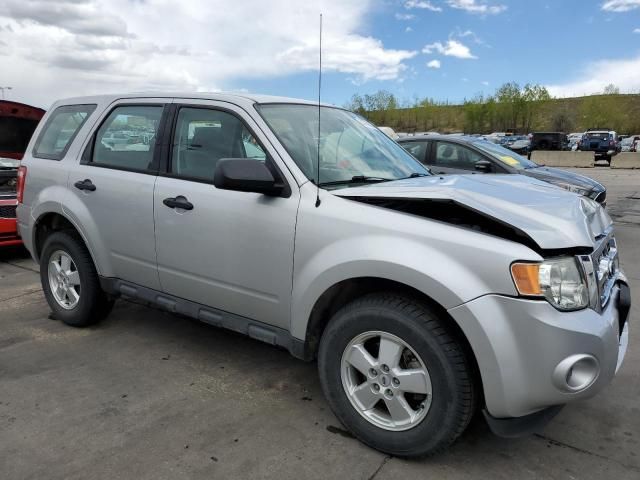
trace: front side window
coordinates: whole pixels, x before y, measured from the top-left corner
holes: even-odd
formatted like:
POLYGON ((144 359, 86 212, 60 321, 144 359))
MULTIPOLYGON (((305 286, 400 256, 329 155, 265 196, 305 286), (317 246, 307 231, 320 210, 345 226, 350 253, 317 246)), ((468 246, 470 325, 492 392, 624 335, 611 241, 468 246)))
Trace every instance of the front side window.
POLYGON ((241 120, 233 114, 220 110, 201 108, 181 108, 179 112, 174 135, 172 149, 171 172, 177 176, 208 181, 213 181, 215 169, 219 160, 227 158, 248 158, 264 162, 267 157, 265 150, 241 120))
POLYGON ((97 105, 67 105, 56 108, 47 120, 45 125, 36 142, 34 149, 33 156, 37 158, 43 158, 55 160, 61 160, 66 153, 77 133, 84 124, 88 117, 95 109, 97 105))
POLYGON ((158 170, 154 165, 153 160, 157 133, 164 106, 121 106, 114 109, 97 131, 93 150, 92 163, 97 165, 128 170, 145 171, 158 170))
POLYGON ((290 156, 307 178, 322 186, 341 187, 368 181, 390 181, 417 175, 429 175, 429 171, 405 150, 377 128, 358 115, 338 108, 295 104, 262 104, 257 109, 290 156), (320 111, 320 132, 318 126, 319 109, 320 111), (320 173, 318 182, 318 158, 320 173))
POLYGON ((483 159, 482 155, 468 148, 461 145, 447 142, 436 142, 434 164, 441 167, 455 168, 469 170, 475 170, 475 163, 483 159))

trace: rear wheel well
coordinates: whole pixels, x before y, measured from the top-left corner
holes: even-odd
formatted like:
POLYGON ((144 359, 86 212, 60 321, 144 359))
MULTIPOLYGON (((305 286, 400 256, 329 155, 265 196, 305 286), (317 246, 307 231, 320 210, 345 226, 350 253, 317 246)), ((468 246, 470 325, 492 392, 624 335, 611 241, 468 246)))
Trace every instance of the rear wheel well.
MULTIPOLYGON (((312 310, 307 327, 305 346, 305 357, 310 360, 317 357, 320 340, 324 331, 334 314, 344 306, 354 300, 365 295, 378 292, 391 292, 400 293, 416 299, 429 306, 443 321, 450 334, 454 336, 463 345, 465 353, 472 366, 474 375, 474 381, 481 387, 481 380, 478 364, 468 339, 458 324, 441 305, 422 292, 408 285, 391 280, 372 277, 362 277, 342 281, 334 285, 324 292, 316 302, 312 310)), ((482 387, 477 391, 482 392, 482 387)))
POLYGON ((53 233, 59 231, 70 231, 77 235, 82 242, 82 239, 77 230, 71 222, 61 214, 55 213, 47 213, 37 220, 35 229, 34 248, 37 260, 39 260, 46 238, 53 233))

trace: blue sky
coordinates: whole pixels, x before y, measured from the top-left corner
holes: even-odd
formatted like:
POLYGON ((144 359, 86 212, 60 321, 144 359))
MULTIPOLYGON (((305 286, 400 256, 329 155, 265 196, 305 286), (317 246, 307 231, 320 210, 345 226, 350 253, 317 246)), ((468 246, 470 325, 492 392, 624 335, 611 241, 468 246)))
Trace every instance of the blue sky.
MULTIPOLYGON (((379 38, 386 48, 416 50, 420 52, 405 62, 408 68, 399 79, 380 81, 373 80, 359 85, 350 81, 351 75, 331 72, 324 75, 324 96, 327 101, 341 104, 354 93, 371 93, 381 89, 389 90, 399 98, 411 99, 414 95, 458 102, 479 93, 493 93, 498 86, 509 81, 570 87, 566 94, 595 93, 578 88, 570 92, 571 85, 589 79, 589 70, 596 62, 639 58, 640 52, 640 1, 637 9, 621 12, 602 10, 603 1, 581 0, 539 2, 522 0, 507 0, 499 2, 480 2, 480 4, 505 6, 506 10, 497 14, 470 14, 464 10, 448 8, 445 2, 435 0, 429 3, 443 10, 439 12, 423 9, 405 9, 402 2, 384 2, 369 15, 361 33, 379 38), (463 59, 435 53, 422 53, 423 46, 437 42, 446 43, 450 38, 468 47, 476 59, 463 59), (440 69, 428 68, 427 63, 433 60, 440 61, 440 69), (396 19, 395 14, 415 16, 410 19, 396 19)), ((313 98, 316 91, 316 73, 294 75, 287 79, 275 78, 270 80, 242 81, 242 88, 298 97, 313 98)), ((640 94, 640 63, 638 63, 637 83, 632 85, 622 82, 623 89, 640 94)), ((617 72, 613 69, 605 75, 616 84, 617 72)))
POLYGON ((640 0, 574 0, 564 1, 486 0, 71 0, 2 0, 0 10, 0 86, 12 86, 7 97, 46 108, 58 98, 91 94, 143 91, 201 91, 240 90, 312 99, 317 97, 318 23, 320 11, 324 19, 323 54, 323 101, 343 105, 354 93, 365 94, 385 88, 401 99, 429 97, 456 103, 480 93, 490 93, 507 81, 547 85, 554 96, 571 96, 596 93, 612 82, 624 92, 640 93, 640 0))

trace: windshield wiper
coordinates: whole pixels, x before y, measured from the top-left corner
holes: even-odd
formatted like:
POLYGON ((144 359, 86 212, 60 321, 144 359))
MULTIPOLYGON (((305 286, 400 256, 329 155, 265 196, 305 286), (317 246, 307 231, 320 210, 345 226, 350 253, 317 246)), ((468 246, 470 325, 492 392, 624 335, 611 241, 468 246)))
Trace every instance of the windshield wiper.
POLYGON ((354 176, 350 178, 352 179, 347 179, 335 181, 318 183, 320 187, 325 186, 344 185, 362 183, 375 183, 386 182, 396 180, 392 179, 379 177, 359 175, 354 176))

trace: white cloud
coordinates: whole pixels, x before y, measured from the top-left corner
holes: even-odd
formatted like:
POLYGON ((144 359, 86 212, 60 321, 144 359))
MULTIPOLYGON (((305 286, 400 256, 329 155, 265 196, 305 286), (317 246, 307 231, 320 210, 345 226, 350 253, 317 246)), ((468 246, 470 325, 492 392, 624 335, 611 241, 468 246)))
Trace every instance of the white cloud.
POLYGON ((624 12, 640 8, 640 0, 608 0, 601 5, 601 9, 605 11, 616 12, 624 12))
POLYGON ((408 26, 405 28, 405 32, 408 33, 413 31, 413 28, 409 26, 408 26))
POLYGON ((441 12, 443 8, 433 5, 430 1, 422 0, 409 0, 404 3, 405 9, 424 9, 429 10, 435 12, 441 12))
POLYGON ((422 49, 422 53, 429 54, 436 52, 446 56, 450 56, 462 59, 476 59, 477 57, 472 54, 469 48, 457 40, 449 39, 446 43, 436 42, 427 45, 422 49))
POLYGON ((481 84, 485 86, 489 86, 489 82, 487 81, 482 81, 481 84))
POLYGON ((481 0, 477 2, 476 0, 447 0, 447 4, 452 8, 466 11, 468 13, 485 15, 488 14, 498 14, 507 10, 507 6, 502 4, 496 5, 491 5, 481 0))
POLYGON ((411 20, 415 18, 415 15, 413 14, 395 13, 395 18, 398 20, 411 20))
POLYGON ((595 62, 586 66, 583 70, 582 75, 579 76, 580 80, 547 86, 548 90, 553 96, 566 97, 587 95, 602 92, 605 86, 614 83, 623 92, 636 92, 640 91, 640 77, 637 72, 640 72, 640 56, 634 58, 628 59, 606 60, 595 62))
POLYGON ((433 60, 432 60, 427 63, 427 67, 430 68, 437 69, 441 68, 441 63, 439 60, 435 59, 433 60))
MULTIPOLYGON (((1 0, 0 24, 5 26, 0 32, 0 59, 3 83, 13 86, 10 98, 46 107, 58 97, 118 91, 165 90, 210 90, 242 87, 242 80, 282 76, 317 69, 318 31, 318 6, 316 2, 300 2, 292 9, 290 0, 188 0, 1 0)), ((406 69, 405 61, 418 53, 410 50, 386 48, 379 39, 361 33, 368 15, 375 6, 375 0, 321 0, 324 22, 323 41, 323 66, 327 72, 343 72, 356 81, 400 79, 406 69)))
POLYGON ((635 28, 633 31, 634 34, 640 34, 640 28, 635 28))

